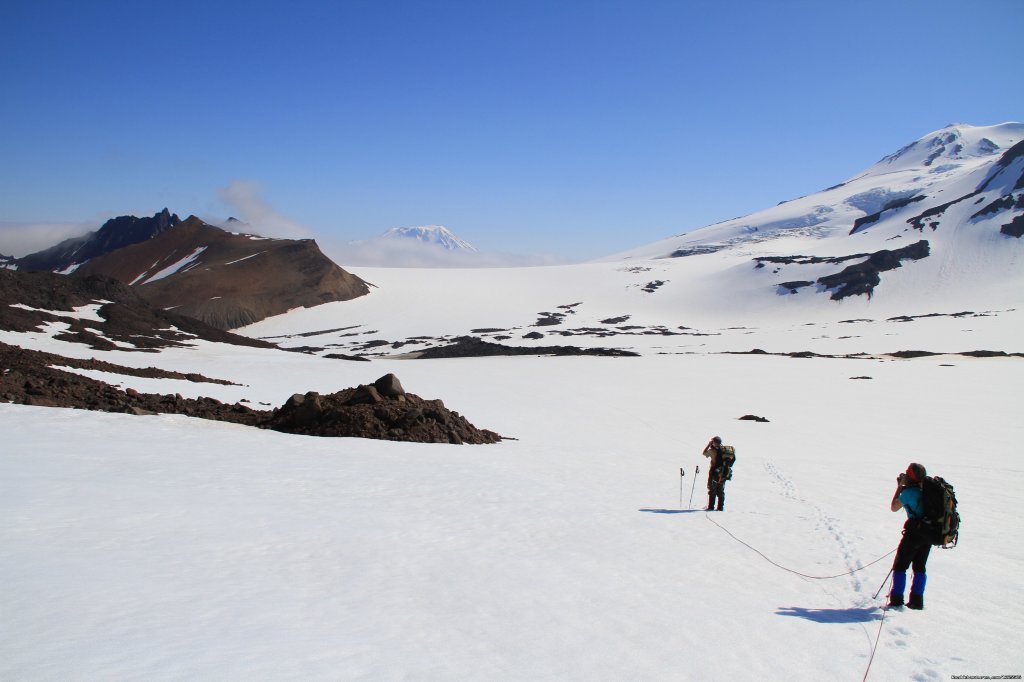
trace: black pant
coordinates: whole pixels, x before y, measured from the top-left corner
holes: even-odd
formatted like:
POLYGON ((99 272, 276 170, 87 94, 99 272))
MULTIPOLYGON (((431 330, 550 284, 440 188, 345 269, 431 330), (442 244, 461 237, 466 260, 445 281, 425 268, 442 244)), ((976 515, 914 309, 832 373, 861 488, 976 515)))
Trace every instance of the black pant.
POLYGON ((723 510, 725 497, 724 492, 725 482, 709 478, 708 486, 709 498, 708 509, 716 508, 718 510, 723 510), (717 508, 716 505, 716 498, 717 500, 717 508))
POLYGON ((905 524, 902 538, 897 551, 893 566, 894 572, 905 572, 912 566, 914 574, 922 574, 926 572, 926 563, 930 553, 931 543, 921 528, 920 520, 908 519, 905 524))

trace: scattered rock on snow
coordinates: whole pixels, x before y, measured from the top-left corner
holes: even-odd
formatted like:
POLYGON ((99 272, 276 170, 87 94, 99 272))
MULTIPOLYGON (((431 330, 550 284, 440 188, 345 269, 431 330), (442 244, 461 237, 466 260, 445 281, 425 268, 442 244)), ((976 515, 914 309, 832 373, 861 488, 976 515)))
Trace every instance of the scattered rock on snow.
MULTIPOLYGON (((530 346, 526 347, 510 346, 490 342, 474 337, 459 337, 451 344, 427 349, 418 354, 418 358, 439 358, 538 355, 552 355, 559 356, 576 355, 599 356, 638 356, 636 352, 606 348, 582 348, 574 346, 530 346)), ((534 337, 527 333, 526 338, 541 338, 542 335, 534 337)))

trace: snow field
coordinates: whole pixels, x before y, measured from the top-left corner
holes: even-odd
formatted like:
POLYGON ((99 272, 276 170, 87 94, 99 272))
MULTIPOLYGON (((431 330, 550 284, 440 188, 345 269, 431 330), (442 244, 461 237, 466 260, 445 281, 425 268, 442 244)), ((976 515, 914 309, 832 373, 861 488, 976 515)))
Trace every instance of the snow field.
POLYGON ((298 309, 238 330, 249 337, 266 338, 285 347, 320 346, 328 352, 353 352, 344 346, 378 339, 391 343, 425 335, 430 339, 421 345, 377 348, 370 352, 398 355, 440 344, 439 338, 470 334, 479 329, 508 329, 507 346, 568 345, 636 350, 641 353, 746 352, 756 347, 771 352, 811 351, 824 354, 887 353, 909 349, 951 353, 978 350, 1020 351, 1012 342, 1024 326, 1024 311, 1020 306, 1020 274, 996 288, 979 281, 957 293, 937 289, 911 305, 904 293, 929 287, 910 267, 882 273, 883 283, 871 300, 861 295, 837 303, 813 292, 780 296, 766 274, 748 275, 754 269, 750 258, 716 255, 630 264, 600 263, 552 268, 492 270, 437 270, 365 269, 355 273, 377 285, 370 295, 356 300, 298 309), (558 332, 590 327, 609 331, 640 325, 641 331, 610 336, 584 335, 563 336, 558 332), (558 307, 577 304, 559 326, 535 326, 540 312, 566 312, 558 307), (895 316, 950 315, 967 311, 978 314, 973 317, 919 317, 911 322, 888 321, 895 316), (662 326, 681 335, 644 335, 642 330, 662 326), (666 283, 654 293, 645 293, 641 286, 657 279, 666 283), (537 341, 522 338, 532 330, 545 335, 537 341), (611 325, 602 321, 628 315, 627 322, 611 325), (326 332, 287 338, 287 334, 326 332), (724 257, 733 265, 723 271, 724 257))
MULTIPOLYGON (((0 504, 9 523, 0 532, 0 597, 6 614, 0 629, 0 679, 375 679, 612 680, 861 679, 882 614, 872 596, 891 564, 890 558, 851 576, 813 582, 777 568, 709 522, 702 511, 681 511, 679 467, 685 467, 683 506, 689 501, 694 466, 701 465, 692 506, 705 504, 703 444, 716 433, 737 447, 736 476, 727 489, 727 512, 709 517, 781 565, 811 575, 835 575, 866 564, 896 547, 903 516, 887 511, 896 475, 913 459, 956 484, 965 526, 960 548, 933 553, 925 612, 887 613, 870 680, 1020 670, 1015 631, 1024 611, 1019 599, 1020 535, 1013 504, 1022 476, 1014 454, 1023 434, 1010 400, 1022 382, 1017 359, 823 360, 749 356, 655 356, 639 358, 501 358, 330 364, 332 380, 351 385, 394 370, 413 393, 440 398, 479 425, 519 439, 492 446, 439 446, 298 437, 175 416, 139 417, 0 405, 0 421, 7 442, 0 475, 0 504), (767 424, 735 420, 748 412, 768 417, 767 424)), ((248 392, 289 394, 326 362, 297 354, 286 371, 251 371, 248 392)), ((217 377, 242 371, 211 356, 192 370, 217 377)))

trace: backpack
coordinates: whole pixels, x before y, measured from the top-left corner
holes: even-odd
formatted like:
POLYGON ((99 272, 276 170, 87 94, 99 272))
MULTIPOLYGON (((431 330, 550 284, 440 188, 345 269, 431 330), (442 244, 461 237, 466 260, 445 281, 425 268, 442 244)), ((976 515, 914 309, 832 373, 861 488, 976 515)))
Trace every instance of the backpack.
POLYGON ((720 459, 722 468, 722 480, 732 480, 732 467, 736 459, 734 446, 726 445, 719 446, 720 459))
POLYGON ((931 544, 947 548, 957 546, 960 518, 957 508, 957 502, 953 486, 940 477, 926 476, 922 483, 922 491, 923 515, 922 522, 925 533, 931 544))

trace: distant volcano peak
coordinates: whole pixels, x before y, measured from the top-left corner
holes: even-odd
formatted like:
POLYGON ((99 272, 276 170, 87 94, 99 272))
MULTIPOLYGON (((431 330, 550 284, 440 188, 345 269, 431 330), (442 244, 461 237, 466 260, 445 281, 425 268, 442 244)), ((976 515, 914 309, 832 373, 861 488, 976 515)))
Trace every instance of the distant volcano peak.
POLYGON ((382 238, 389 239, 410 239, 425 243, 439 246, 450 251, 465 251, 478 252, 477 248, 459 237, 442 225, 426 225, 428 226, 400 227, 390 229, 383 234, 382 238))

